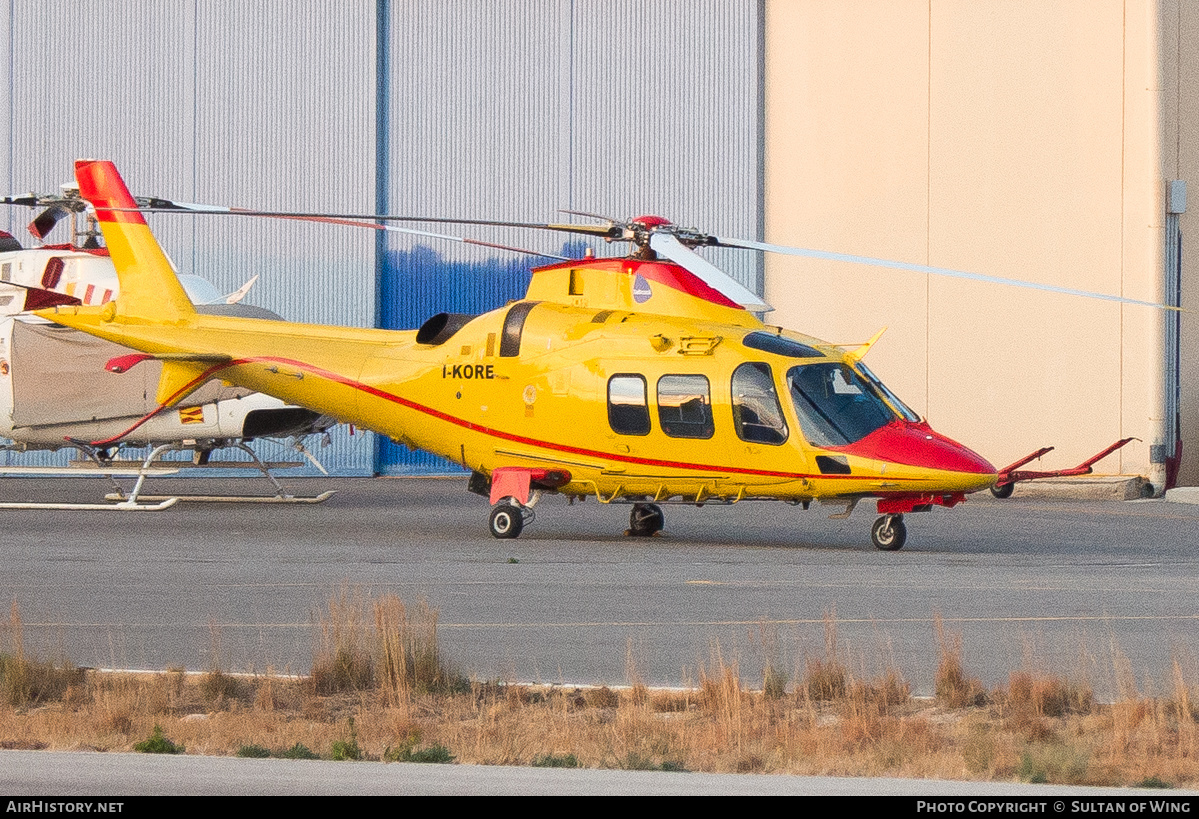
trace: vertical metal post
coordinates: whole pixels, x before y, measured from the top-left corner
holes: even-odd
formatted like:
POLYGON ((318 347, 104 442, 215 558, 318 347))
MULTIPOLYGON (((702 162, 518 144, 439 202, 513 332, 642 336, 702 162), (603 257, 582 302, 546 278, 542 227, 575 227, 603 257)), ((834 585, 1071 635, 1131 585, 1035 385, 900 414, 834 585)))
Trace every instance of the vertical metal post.
MULTIPOLYGON (((390 92, 390 28, 391 0, 376 0, 376 56, 375 147, 376 180, 375 193, 375 213, 388 214, 390 206, 390 92)), ((387 259, 387 232, 376 230, 375 245, 375 298, 373 327, 383 327, 386 267, 387 259)), ((373 447, 372 461, 374 474, 381 474, 384 466, 381 462, 383 446, 377 436, 373 436, 373 447)))
MULTIPOLYGON (((1166 488, 1172 486, 1177 474, 1179 456, 1181 387, 1180 380, 1180 314, 1176 311, 1168 311, 1165 317, 1165 355, 1164 390, 1165 400, 1164 439, 1159 446, 1151 447, 1151 462, 1166 465, 1166 488)), ((1181 235, 1179 217, 1186 209, 1186 184, 1184 180, 1171 180, 1168 184, 1166 201, 1165 248, 1165 304, 1176 307, 1181 305, 1181 235)))

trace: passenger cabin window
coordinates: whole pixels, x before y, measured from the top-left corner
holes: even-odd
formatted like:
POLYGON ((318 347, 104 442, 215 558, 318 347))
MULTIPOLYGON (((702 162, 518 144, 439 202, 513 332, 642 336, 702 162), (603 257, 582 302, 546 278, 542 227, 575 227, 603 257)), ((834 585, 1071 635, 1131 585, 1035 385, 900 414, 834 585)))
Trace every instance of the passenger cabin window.
POLYGON ((650 431, 650 417, 647 399, 647 382, 641 375, 615 375, 610 378, 608 385, 608 415, 611 428, 619 434, 634 435, 647 435, 650 431))
POLYGON ((733 415, 736 432, 743 441, 775 445, 784 443, 789 435, 774 384, 771 368, 765 363, 750 362, 740 365, 734 372, 731 383, 733 415))
POLYGON ((711 408, 709 383, 706 377, 699 375, 667 375, 658 380, 657 391, 659 421, 663 431, 671 437, 694 438, 706 439, 712 437, 714 430, 711 408))

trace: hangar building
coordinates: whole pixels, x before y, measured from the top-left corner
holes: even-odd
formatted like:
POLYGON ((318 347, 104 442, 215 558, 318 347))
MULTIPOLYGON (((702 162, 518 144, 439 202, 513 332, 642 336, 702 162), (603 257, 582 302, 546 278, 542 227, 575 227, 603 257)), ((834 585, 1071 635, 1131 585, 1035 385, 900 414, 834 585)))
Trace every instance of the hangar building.
MULTIPOLYGON (((1192 0, 1047 0, 990 4, 955 0, 555 0, 429 3, 416 0, 163 0, 83 0, 69 5, 10 0, 0 19, 0 135, 0 179, 9 192, 53 190, 80 155, 114 159, 136 192, 192 201, 286 210, 395 213, 554 222, 560 208, 627 217, 650 212, 717 233, 1096 291, 1199 308, 1185 193, 1197 162, 1199 4, 1192 0)), ((1199 329, 1193 316, 1051 293, 840 263, 729 255, 712 258, 778 308, 766 319, 837 342, 861 342, 888 325, 871 367, 931 423, 1002 465, 1041 445, 1057 446, 1046 466, 1069 466, 1121 437, 1140 438, 1099 466, 1104 471, 1199 483, 1199 329)), ((252 300, 297 321, 411 328, 435 311, 480 312, 521 294, 535 256, 509 256, 328 226, 190 216, 154 217, 153 226, 180 269, 208 277, 229 292, 260 272, 252 300)), ((446 464, 342 428, 321 460, 340 474, 437 472, 446 464)), ((495 230, 471 237, 561 253, 562 240, 495 230)), ((19 234, 28 213, 9 214, 10 229, 19 234)))

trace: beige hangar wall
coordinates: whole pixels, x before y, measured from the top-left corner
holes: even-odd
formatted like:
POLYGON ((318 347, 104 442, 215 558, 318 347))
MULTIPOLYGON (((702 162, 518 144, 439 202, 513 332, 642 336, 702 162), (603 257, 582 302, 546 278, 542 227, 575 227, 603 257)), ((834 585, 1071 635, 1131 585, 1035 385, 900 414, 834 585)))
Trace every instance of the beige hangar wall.
MULTIPOLYGON (((765 225, 767 241, 870 256, 1158 301, 1162 298, 1164 211, 1162 42, 1172 36, 1157 0, 1050 0, 980 3, 969 0, 776 0, 766 5, 765 225)), ((1070 467, 1123 436, 1141 438, 1099 465, 1100 472, 1151 475, 1149 446, 1161 437, 1163 316, 1153 309, 937 276, 774 256, 766 264, 766 298, 776 309, 766 320, 839 343, 863 342, 883 326, 890 328, 866 360, 877 373, 936 428, 975 449, 1000 467, 1045 444, 1058 447, 1041 462, 1047 468, 1070 467)))

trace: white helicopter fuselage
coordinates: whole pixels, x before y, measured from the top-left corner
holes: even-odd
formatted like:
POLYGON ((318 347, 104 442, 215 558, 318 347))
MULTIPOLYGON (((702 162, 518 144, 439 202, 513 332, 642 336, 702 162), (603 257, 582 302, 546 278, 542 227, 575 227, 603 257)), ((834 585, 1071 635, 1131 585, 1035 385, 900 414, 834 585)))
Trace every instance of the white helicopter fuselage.
MULTIPOLYGON (((116 273, 106 252, 52 246, 0 252, 0 436, 13 441, 12 449, 57 449, 75 442, 136 446, 176 442, 186 447, 208 448, 226 441, 258 437, 283 437, 323 431, 333 422, 264 394, 210 382, 178 405, 160 411, 154 399, 162 364, 152 361, 120 376, 104 369, 107 361, 130 351, 22 312, 31 287, 78 298, 85 305, 101 305, 115 298, 119 289, 116 273)), ((181 276, 190 297, 199 305, 219 300, 221 295, 208 281, 196 276, 181 276)))

